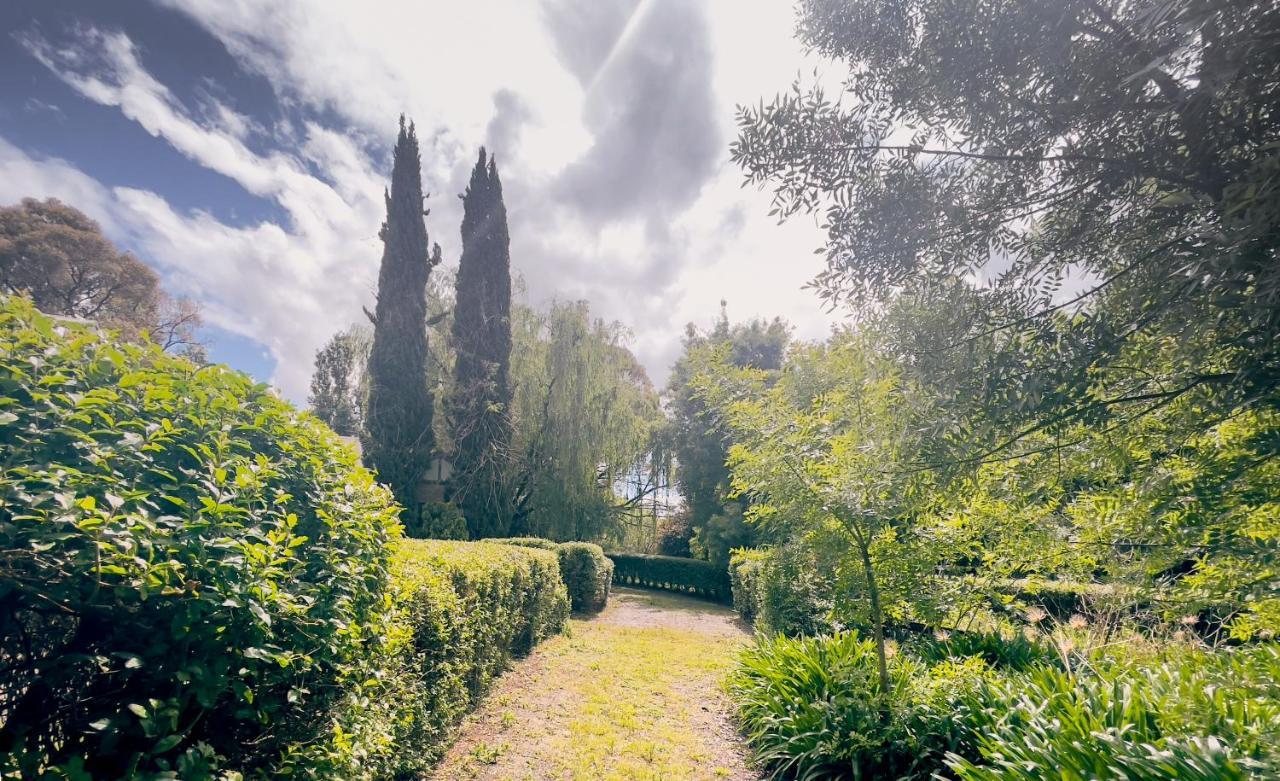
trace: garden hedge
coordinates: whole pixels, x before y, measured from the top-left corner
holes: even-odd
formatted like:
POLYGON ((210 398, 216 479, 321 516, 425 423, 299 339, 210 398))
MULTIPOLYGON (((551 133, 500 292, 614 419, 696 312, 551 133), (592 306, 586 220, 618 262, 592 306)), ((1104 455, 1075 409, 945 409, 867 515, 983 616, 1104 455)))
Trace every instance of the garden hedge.
POLYGON ((558 554, 561 573, 568 591, 573 611, 591 613, 598 612, 606 606, 613 577, 613 564, 605 555, 600 547, 592 543, 578 542, 559 543, 539 537, 515 537, 511 538, 494 538, 484 541, 554 551, 558 554))
POLYGON ((697 595, 724 602, 731 602, 731 589, 728 572, 708 562, 685 558, 629 553, 607 553, 614 564, 614 584, 670 590, 697 595))
POLYGON ((440 756, 454 727, 515 655, 526 653, 539 641, 562 630, 569 614, 569 602, 556 553, 531 548, 481 542, 406 540, 401 543, 393 563, 394 600, 408 629, 408 671, 400 679, 413 687, 410 706, 413 714, 399 740, 401 761, 396 773, 403 777, 422 771, 440 756))
POLYGON ((731 552, 729 571, 734 609, 746 621, 753 621, 760 611, 763 598, 763 582, 764 568, 768 558, 768 550, 752 549, 737 549, 731 552))
POLYGON ((82 325, 69 325, 40 314, 22 297, 0 297, 0 551, 0 776, 68 778, 275 776, 291 773, 356 779, 387 758, 395 716, 379 675, 391 655, 392 613, 387 596, 391 542, 400 534, 392 500, 333 433, 243 374, 166 355, 154 345, 130 344, 82 325))

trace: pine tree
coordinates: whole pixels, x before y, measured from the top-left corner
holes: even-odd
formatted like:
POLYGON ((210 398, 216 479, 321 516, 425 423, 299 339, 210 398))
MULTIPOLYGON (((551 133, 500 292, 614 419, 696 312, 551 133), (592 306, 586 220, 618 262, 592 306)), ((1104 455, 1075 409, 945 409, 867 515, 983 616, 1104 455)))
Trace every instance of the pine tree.
POLYGON ((406 127, 403 115, 394 156, 391 189, 386 196, 387 216, 379 234, 384 244, 375 312, 372 316, 375 331, 368 366, 369 394, 366 422, 365 460, 403 505, 407 523, 416 517, 415 487, 429 466, 433 454, 432 397, 427 378, 428 359, 426 290, 431 269, 441 261, 438 244, 429 251, 423 206, 419 148, 413 123, 406 127))
POLYGON ((512 393, 509 376, 511 345, 511 287, 508 227, 502 189, 494 159, 482 148, 463 199, 462 253, 457 277, 453 332, 456 357, 451 419, 457 448, 454 456, 455 476, 455 501, 461 506, 473 537, 506 535, 510 531, 510 501, 503 480, 512 430, 511 415, 512 393))

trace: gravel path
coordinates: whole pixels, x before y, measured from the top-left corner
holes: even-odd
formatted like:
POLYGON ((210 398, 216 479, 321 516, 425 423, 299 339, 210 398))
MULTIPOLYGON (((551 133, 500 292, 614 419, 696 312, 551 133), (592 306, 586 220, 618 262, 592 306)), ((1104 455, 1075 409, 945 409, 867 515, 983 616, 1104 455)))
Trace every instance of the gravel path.
POLYGON ((665 593, 621 588, 612 593, 607 609, 594 618, 572 620, 570 634, 548 640, 502 677, 476 713, 467 718, 454 745, 432 777, 437 781, 481 779, 488 781, 668 781, 714 779, 745 781, 760 778, 746 764, 746 750, 733 726, 721 682, 750 636, 731 610, 702 601, 665 593))

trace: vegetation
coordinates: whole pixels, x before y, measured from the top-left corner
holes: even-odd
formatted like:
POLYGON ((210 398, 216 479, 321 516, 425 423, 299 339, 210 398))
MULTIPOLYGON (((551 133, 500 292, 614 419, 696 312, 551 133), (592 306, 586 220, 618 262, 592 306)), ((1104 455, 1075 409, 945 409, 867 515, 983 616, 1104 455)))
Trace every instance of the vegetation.
POLYGON ((308 402, 315 415, 341 436, 358 437, 363 433, 368 391, 366 367, 373 335, 367 327, 354 326, 336 334, 316 353, 315 368, 312 378, 308 402))
POLYGON ((598 545, 582 542, 557 543, 543 538, 530 537, 490 539, 486 541, 552 551, 557 554, 562 578, 567 589, 573 611, 579 613, 595 613, 603 610, 607 603, 614 570, 614 566, 598 545))
POLYGON ((508 483, 504 480, 512 435, 512 391, 510 373, 512 342, 510 256, 506 212, 496 161, 482 149, 463 197, 462 245, 452 326, 455 365, 450 401, 451 425, 454 438, 454 499, 464 511, 472 538, 510 534, 511 508, 508 483))
POLYGON ((413 688, 406 700, 410 713, 397 740, 397 774, 402 777, 429 767, 446 749, 454 728, 485 692, 514 655, 527 653, 536 643, 564 629, 569 613, 569 603, 556 554, 529 548, 495 544, 407 540, 402 543, 393 562, 394 602, 400 608, 408 639, 403 661, 413 688))
POLYGON ((5 717, 0 742, 6 772, 109 778, 172 771, 185 778, 208 778, 224 770, 270 775, 304 768, 341 776, 359 767, 361 751, 380 751, 376 710, 358 707, 365 698, 382 696, 375 676, 393 635, 387 601, 389 544, 398 534, 393 503, 327 428, 290 407, 242 374, 165 355, 155 346, 121 342, 102 332, 55 323, 20 298, 6 298, 0 310, 0 425, 6 445, 0 481, 0 547, 3 551, 0 695, 5 717))
POLYGON ((136 342, 144 333, 165 349, 202 362, 206 354, 197 334, 201 324, 200 309, 191 299, 170 297, 162 288, 157 273, 133 255, 117 249, 103 233, 101 227, 82 212, 53 198, 41 201, 29 197, 16 206, 0 207, 0 294, 27 295, 42 313, 95 321, 136 342))
POLYGON ((406 514, 418 505, 416 489, 434 454, 433 397, 427 384, 429 355, 426 328, 427 315, 426 292, 431 269, 440 262, 439 246, 429 253, 424 217, 419 151, 415 128, 402 119, 394 157, 391 188, 386 197, 387 218, 379 234, 384 244, 375 312, 370 316, 375 329, 368 360, 368 398, 366 416, 365 462, 378 473, 379 479, 388 486, 406 514))
POLYGON ((615 552, 607 554, 614 564, 614 584, 663 589, 702 596, 719 601, 729 602, 732 598, 728 576, 723 569, 708 562, 685 558, 615 552))

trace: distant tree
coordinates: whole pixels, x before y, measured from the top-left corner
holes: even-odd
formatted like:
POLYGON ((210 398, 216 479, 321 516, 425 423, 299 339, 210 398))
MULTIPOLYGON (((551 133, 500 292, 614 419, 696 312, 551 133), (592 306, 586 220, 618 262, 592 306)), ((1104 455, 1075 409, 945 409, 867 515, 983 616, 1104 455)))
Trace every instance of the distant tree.
POLYGON ((693 547, 700 556, 711 558, 714 550, 717 559, 726 564, 729 547, 752 544, 754 531, 743 521, 742 511, 726 512, 725 495, 729 488, 729 470, 726 463, 729 440, 728 433, 693 387, 694 372, 690 357, 709 347, 724 346, 733 365, 740 368, 751 368, 771 372, 781 368, 789 338, 789 326, 779 318, 771 321, 755 320, 745 324, 731 325, 722 304, 719 320, 709 333, 701 333, 691 324, 687 327, 682 356, 675 362, 666 392, 670 409, 676 482, 688 510, 689 522, 695 530, 693 547))
POLYGON ((657 553, 661 555, 681 557, 691 557, 690 542, 694 531, 689 519, 687 508, 673 515, 666 518, 658 525, 656 537, 656 545, 657 553))
POLYGON ((309 402, 314 413, 337 433, 343 436, 358 436, 363 432, 364 396, 365 387, 364 378, 370 344, 370 338, 357 326, 336 334, 316 353, 315 368, 312 378, 309 402))
POLYGON ((0 292, 28 295, 43 313, 89 319, 119 331, 125 338, 135 339, 145 332, 166 350, 183 353, 202 361, 205 353, 195 334, 201 323, 199 306, 185 298, 173 299, 162 290, 157 273, 135 256, 117 249, 95 221, 76 209, 52 198, 44 201, 27 198, 20 205, 0 208, 0 292))
POLYGON ((455 444, 453 463, 455 469, 453 499, 462 509, 473 538, 503 536, 509 532, 511 509, 503 478, 512 434, 510 364, 512 343, 511 322, 511 281, 507 216, 495 160, 482 148, 463 199, 462 252, 457 277, 452 329, 455 362, 449 409, 455 444))
POLYGON ((375 312, 371 316, 375 332, 368 362, 369 389, 364 459, 400 501, 407 518, 417 518, 416 486, 430 465, 434 449, 432 389, 428 387, 427 286, 431 269, 440 263, 440 247, 430 248, 424 218, 419 149, 415 128, 401 117, 399 136, 395 148, 390 192, 386 195, 387 217, 379 234, 384 244, 375 312))

